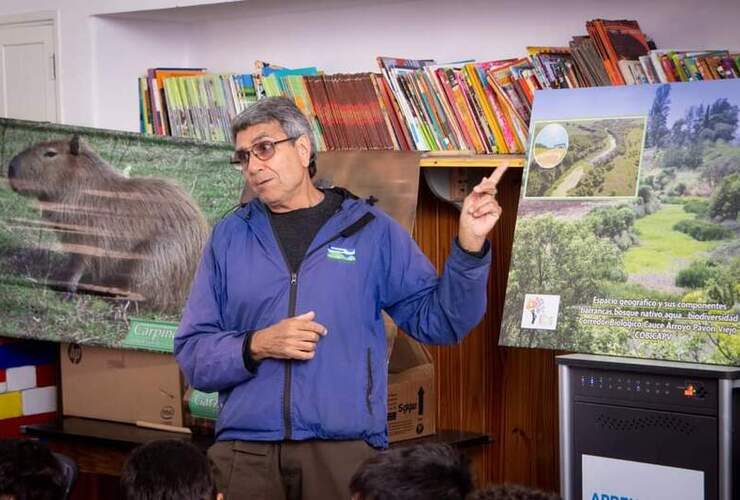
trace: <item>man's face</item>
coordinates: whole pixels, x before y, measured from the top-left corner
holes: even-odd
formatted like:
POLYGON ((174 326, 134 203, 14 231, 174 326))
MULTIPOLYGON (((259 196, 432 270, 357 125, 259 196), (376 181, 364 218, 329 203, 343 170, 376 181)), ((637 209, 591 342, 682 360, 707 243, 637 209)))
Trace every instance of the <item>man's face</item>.
MULTIPOLYGON (((245 180, 254 193, 274 212, 284 212, 308 206, 305 199, 312 185, 307 169, 310 157, 310 141, 306 136, 302 136, 293 141, 286 141, 275 145, 274 155, 267 160, 261 160, 255 154, 251 154, 248 165, 242 167, 245 180)), ((237 133, 235 146, 237 151, 250 149, 256 144, 265 140, 276 142, 288 137, 277 121, 273 121, 255 125, 237 133)))

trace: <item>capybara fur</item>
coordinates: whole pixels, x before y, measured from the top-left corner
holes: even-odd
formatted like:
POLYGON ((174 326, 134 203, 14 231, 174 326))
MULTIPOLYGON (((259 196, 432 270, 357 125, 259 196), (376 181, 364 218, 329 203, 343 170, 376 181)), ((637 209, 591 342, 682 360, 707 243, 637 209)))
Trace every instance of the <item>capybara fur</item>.
POLYGON ((19 194, 39 199, 42 217, 56 233, 63 249, 70 257, 69 267, 63 273, 69 292, 75 292, 83 288, 80 283, 96 285, 87 289, 122 288, 127 296, 139 298, 147 308, 163 311, 178 312, 183 305, 208 232, 206 221, 192 198, 174 182, 165 179, 141 177, 128 178, 112 167, 77 135, 70 140, 51 141, 35 144, 17 155, 10 161, 8 172, 9 185, 19 194))

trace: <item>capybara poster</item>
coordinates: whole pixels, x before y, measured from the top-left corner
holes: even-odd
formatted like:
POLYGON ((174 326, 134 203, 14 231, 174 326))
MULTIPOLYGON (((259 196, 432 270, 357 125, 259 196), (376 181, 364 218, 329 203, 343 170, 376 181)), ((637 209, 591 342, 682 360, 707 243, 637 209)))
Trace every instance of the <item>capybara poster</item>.
POLYGON ((4 119, 0 121, 0 162, 2 166, 0 198, 0 336, 19 337, 112 346, 127 345, 125 341, 136 321, 173 327, 177 322, 211 226, 239 202, 242 184, 241 174, 229 165, 232 146, 204 144, 186 140, 143 136, 139 134, 4 119))

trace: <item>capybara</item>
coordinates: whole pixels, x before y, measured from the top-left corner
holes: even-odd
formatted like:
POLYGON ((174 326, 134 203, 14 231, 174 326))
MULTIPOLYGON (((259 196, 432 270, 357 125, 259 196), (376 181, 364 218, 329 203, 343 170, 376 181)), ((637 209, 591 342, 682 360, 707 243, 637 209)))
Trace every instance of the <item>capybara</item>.
POLYGON ((86 289, 122 288, 131 297, 140 297, 144 305, 155 310, 178 312, 183 305, 208 232, 206 221, 192 198, 180 187, 170 180, 142 177, 127 178, 102 158, 76 134, 72 139, 38 143, 18 154, 10 162, 8 172, 9 184, 15 192, 39 200, 42 217, 56 233, 63 249, 70 255, 70 263, 63 276, 71 293, 81 289, 80 281, 94 286, 86 289))

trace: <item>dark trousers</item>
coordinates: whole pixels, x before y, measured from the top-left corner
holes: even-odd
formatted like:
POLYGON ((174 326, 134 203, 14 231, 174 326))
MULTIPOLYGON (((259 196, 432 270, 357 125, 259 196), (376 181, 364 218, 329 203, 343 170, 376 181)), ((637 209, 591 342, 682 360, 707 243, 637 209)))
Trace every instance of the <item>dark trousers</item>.
POLYGON ((217 490, 224 494, 226 500, 345 500, 350 499, 349 482, 358 466, 366 459, 374 455, 376 451, 364 441, 314 441, 261 442, 221 441, 214 444, 207 452, 212 464, 217 490))

